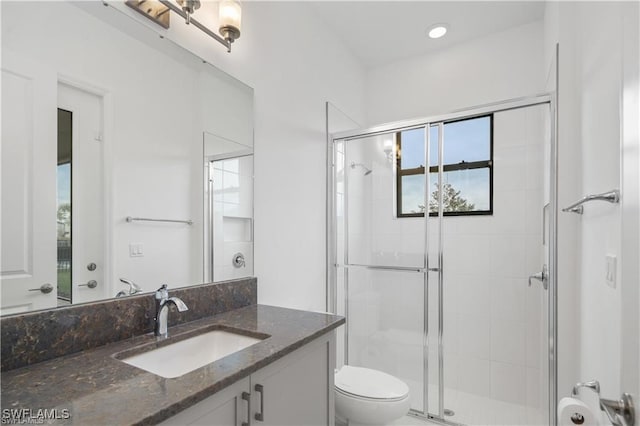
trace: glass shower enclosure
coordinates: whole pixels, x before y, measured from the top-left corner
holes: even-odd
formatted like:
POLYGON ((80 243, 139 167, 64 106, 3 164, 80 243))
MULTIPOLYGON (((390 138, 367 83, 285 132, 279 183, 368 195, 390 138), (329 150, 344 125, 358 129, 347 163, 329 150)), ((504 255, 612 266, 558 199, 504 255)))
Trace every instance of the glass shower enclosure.
POLYGON ((448 424, 553 424, 555 393, 555 358, 553 353, 555 289, 555 113, 551 95, 503 102, 446 115, 338 133, 329 136, 328 310, 347 316, 347 325, 339 336, 337 367, 347 364, 382 370, 408 383, 411 395, 411 415, 448 424))

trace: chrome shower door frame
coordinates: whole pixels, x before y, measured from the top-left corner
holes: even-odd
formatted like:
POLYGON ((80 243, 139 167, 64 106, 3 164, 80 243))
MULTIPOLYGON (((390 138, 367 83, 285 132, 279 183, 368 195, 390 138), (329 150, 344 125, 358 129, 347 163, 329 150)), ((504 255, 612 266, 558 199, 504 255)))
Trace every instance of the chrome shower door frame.
MULTIPOLYGON (((348 359, 348 282, 347 215, 348 211, 347 198, 347 179, 345 173, 345 200, 344 204, 345 226, 345 254, 344 259, 337 259, 336 171, 336 144, 366 137, 419 128, 425 128, 425 212, 428 212, 429 189, 431 184, 428 170, 430 165, 430 126, 438 126, 438 188, 441 189, 443 169, 443 126, 446 122, 477 117, 488 114, 541 105, 547 105, 549 109, 550 125, 549 143, 551 151, 549 169, 549 199, 550 207, 549 230, 549 246, 548 345, 549 379, 548 384, 548 397, 549 425, 556 425, 557 395, 557 221, 557 101, 555 92, 483 105, 450 113, 412 120, 394 122, 368 128, 330 134, 327 127, 327 280, 326 288, 327 302, 327 311, 336 313, 338 305, 337 300, 337 268, 343 263, 345 278, 345 314, 347 321, 345 332, 345 364, 348 359)), ((396 267, 386 268, 400 271, 409 269, 424 274, 423 351, 424 366, 423 377, 423 412, 411 409, 410 415, 445 424, 455 424, 446 420, 444 416, 443 319, 443 235, 442 230, 443 208, 443 191, 439 190, 437 266, 430 267, 429 260, 428 213, 424 215, 425 252, 423 268, 408 268, 396 267), (430 279, 429 272, 437 272, 438 300, 438 363, 439 371, 438 388, 439 396, 437 413, 429 413, 428 394, 428 344, 429 330, 428 311, 430 279)), ((377 269, 381 268, 373 265, 357 265, 377 269)))

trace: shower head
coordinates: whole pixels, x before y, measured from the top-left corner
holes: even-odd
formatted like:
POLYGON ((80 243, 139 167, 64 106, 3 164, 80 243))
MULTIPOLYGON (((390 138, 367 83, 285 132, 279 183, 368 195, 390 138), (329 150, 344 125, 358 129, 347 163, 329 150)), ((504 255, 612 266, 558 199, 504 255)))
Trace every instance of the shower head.
POLYGON ((364 169, 365 171, 364 176, 366 176, 372 173, 372 170, 366 167, 364 164, 360 163, 351 162, 350 167, 353 169, 357 168, 355 167, 360 167, 364 169))

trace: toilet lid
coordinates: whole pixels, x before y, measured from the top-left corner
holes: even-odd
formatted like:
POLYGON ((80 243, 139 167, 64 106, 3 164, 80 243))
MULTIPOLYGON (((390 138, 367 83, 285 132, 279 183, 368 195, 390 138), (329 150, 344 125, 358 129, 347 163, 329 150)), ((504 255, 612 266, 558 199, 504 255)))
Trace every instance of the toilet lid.
POLYGON ((407 396, 409 392, 409 388, 404 382, 393 376, 383 372, 366 368, 344 365, 335 375, 335 387, 339 390, 357 396, 375 399, 401 399, 407 396))

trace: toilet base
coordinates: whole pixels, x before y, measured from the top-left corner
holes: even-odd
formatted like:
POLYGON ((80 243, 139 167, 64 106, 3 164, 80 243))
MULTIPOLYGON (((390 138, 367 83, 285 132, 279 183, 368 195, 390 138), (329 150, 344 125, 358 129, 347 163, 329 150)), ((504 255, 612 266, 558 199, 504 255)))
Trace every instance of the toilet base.
POLYGON ((336 417, 338 424, 352 426, 385 426, 407 414, 410 408, 410 399, 408 394, 404 399, 396 401, 388 401, 382 402, 349 397, 340 392, 336 392, 335 397, 336 417))

